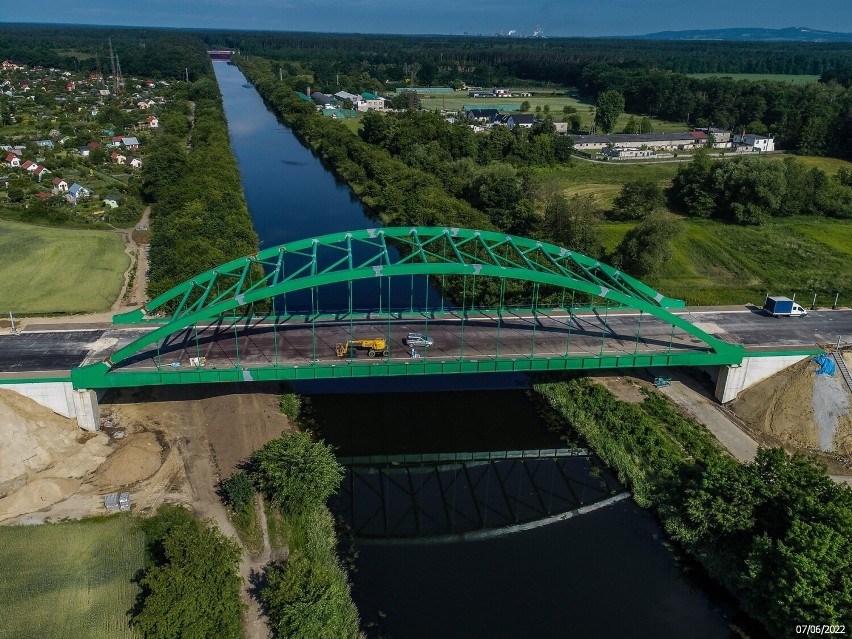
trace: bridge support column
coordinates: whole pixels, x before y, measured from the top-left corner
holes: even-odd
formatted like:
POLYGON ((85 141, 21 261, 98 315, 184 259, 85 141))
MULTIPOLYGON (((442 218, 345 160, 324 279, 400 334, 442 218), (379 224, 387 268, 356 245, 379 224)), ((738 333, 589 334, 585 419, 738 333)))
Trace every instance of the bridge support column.
POLYGON ((811 355, 796 355, 772 356, 757 356, 745 357, 741 365, 727 365, 719 367, 716 383, 715 397, 722 403, 726 403, 735 399, 740 392, 805 359, 811 355))
POLYGON ((12 391, 28 398, 60 415, 69 418, 76 418, 80 428, 90 431, 98 430, 100 422, 99 399, 97 390, 77 390, 73 389, 71 382, 32 382, 0 384, 0 388, 12 391))

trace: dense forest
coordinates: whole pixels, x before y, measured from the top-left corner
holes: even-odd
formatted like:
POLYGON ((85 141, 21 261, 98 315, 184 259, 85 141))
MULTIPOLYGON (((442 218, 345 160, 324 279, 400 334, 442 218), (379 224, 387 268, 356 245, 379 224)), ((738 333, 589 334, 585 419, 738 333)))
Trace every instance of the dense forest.
POLYGON ((814 154, 852 154, 852 45, 845 43, 765 43, 628 41, 595 39, 530 39, 277 33, 205 33, 201 36, 209 43, 281 61, 283 69, 298 77, 297 86, 303 91, 307 85, 332 90, 381 91, 408 84, 440 86, 523 84, 550 90, 575 86, 586 99, 594 101, 604 91, 616 91, 624 95, 626 111, 698 126, 712 126, 775 136, 779 147, 814 154), (684 74, 705 72, 806 74, 823 75, 823 82, 807 85, 768 81, 746 81, 729 78, 693 78, 684 74), (294 74, 299 65, 311 73, 294 74))
POLYGON ((94 27, 70 25, 17 25, 8 24, 0 26, 0 59, 30 66, 54 67, 77 72, 111 74, 110 45, 117 56, 123 75, 172 80, 196 79, 210 73, 210 64, 205 47, 196 35, 188 31, 118 27, 94 27))

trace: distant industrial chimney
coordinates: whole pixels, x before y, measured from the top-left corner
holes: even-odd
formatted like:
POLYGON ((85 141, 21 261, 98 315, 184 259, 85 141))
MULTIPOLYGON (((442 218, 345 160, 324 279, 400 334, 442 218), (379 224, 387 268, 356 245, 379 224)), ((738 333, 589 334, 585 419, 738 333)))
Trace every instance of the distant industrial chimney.
POLYGON ((306 94, 309 98, 311 95, 311 87, 309 86, 307 86, 306 90, 306 94))

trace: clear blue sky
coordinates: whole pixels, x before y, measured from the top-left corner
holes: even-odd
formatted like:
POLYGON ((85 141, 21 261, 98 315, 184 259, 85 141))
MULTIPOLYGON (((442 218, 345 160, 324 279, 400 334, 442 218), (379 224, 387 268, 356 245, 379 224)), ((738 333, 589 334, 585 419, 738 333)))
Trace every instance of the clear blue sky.
POLYGON ((658 31, 739 27, 781 28, 799 26, 832 31, 852 32, 852 7, 849 0, 489 0, 482 1, 460 0, 40 0, 36 2, 3 0, 2 22, 24 22, 258 30, 387 33, 496 34, 515 30, 520 34, 529 34, 540 25, 545 36, 580 36, 639 35, 658 31))

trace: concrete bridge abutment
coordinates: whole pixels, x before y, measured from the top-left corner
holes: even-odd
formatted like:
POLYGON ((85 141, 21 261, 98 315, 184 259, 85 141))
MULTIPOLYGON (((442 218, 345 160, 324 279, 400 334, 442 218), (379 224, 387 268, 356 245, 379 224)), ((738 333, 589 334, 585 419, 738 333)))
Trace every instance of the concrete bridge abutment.
POLYGON ((80 428, 89 431, 99 430, 100 420, 99 400, 102 396, 104 391, 100 391, 85 389, 73 389, 71 381, 48 381, 44 382, 28 381, 26 382, 0 384, 0 388, 12 391, 20 395, 27 397, 58 414, 72 419, 76 419, 80 428))
POLYGON ((799 354, 785 355, 754 355, 745 357, 740 365, 727 365, 719 367, 714 371, 708 370, 716 382, 715 397, 723 404, 734 400, 740 392, 803 360, 813 356, 812 354, 799 354))

